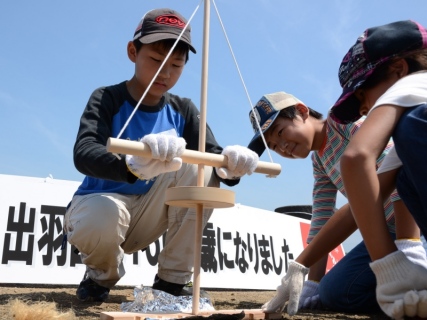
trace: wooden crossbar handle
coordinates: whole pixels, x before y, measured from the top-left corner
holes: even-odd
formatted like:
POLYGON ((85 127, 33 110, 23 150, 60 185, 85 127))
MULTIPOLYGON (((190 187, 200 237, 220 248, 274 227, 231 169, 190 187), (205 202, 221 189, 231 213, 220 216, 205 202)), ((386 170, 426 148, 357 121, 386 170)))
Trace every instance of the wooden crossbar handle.
MULTIPOLYGON (((140 142, 113 138, 109 138, 107 142, 107 151, 114 153, 129 154, 150 158, 151 156, 151 151, 148 145, 140 142)), ((227 167, 227 161, 226 156, 223 155, 191 150, 186 149, 181 157, 183 162, 191 164, 202 164, 214 167, 227 167)), ((259 161, 255 172, 266 174, 272 176, 276 176, 280 174, 281 170, 280 164, 259 161)))

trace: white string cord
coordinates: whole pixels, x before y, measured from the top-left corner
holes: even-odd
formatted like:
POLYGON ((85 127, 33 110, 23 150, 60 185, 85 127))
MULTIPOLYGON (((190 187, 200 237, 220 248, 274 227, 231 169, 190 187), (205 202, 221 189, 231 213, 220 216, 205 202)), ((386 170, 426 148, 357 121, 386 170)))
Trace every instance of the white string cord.
POLYGON ((171 48, 169 52, 163 61, 155 75, 153 77, 151 81, 132 112, 119 133, 117 137, 118 140, 121 136, 136 112, 155 80, 172 53, 174 49, 180 40, 193 18, 195 14, 199 8, 201 3, 204 0, 201 0, 191 16, 180 34, 171 48))
MULTIPOLYGON (((228 45, 235 64, 241 81, 244 89, 251 108, 253 113, 254 112, 254 108, 244 81, 242 75, 233 51, 229 40, 227 35, 218 10, 214 0, 212 0, 216 12, 223 31, 225 37, 228 45)), ((261 137, 266 149, 268 155, 270 159, 270 162, 274 162, 271 155, 261 128, 258 120, 255 116, 255 121, 257 125, 261 137)))

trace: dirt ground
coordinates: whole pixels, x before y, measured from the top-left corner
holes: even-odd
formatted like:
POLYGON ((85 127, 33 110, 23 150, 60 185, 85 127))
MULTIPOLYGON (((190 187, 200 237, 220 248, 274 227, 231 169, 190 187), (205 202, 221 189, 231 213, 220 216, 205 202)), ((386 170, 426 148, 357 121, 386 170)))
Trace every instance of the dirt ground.
MULTIPOLYGON (((30 303, 43 301, 56 303, 58 311, 65 312, 73 310, 78 319, 87 320, 91 320, 100 319, 100 312, 121 311, 120 306, 122 302, 129 302, 134 301, 133 293, 134 287, 116 287, 111 290, 109 299, 103 303, 98 303, 80 302, 75 296, 76 286, 44 286, 4 284, 0 284, 0 320, 14 320, 8 315, 10 310, 9 301, 16 298, 30 303)), ((252 309, 258 309, 267 301, 274 296, 274 291, 248 291, 244 290, 234 291, 226 291, 215 289, 209 289, 202 288, 210 295, 213 306, 217 310, 252 309)), ((375 314, 371 315, 361 314, 347 314, 331 312, 327 312, 323 310, 308 310, 306 311, 300 311, 297 315, 290 317, 284 312, 282 319, 309 320, 332 319, 371 319, 384 320, 389 318, 382 314, 375 314)))

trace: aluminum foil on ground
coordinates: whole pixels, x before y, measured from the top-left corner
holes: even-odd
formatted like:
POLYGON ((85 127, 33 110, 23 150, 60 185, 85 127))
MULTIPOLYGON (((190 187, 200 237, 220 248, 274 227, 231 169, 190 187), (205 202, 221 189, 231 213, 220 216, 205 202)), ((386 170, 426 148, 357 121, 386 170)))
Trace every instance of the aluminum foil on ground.
MULTIPOLYGON (((192 310, 192 296, 175 296, 159 290, 155 290, 150 287, 142 286, 138 286, 134 288, 134 296, 135 300, 132 302, 123 302, 121 305, 121 311, 126 312, 146 313, 191 312, 192 310)), ((201 292, 200 294, 199 309, 201 311, 211 311, 215 310, 209 297, 201 292)))

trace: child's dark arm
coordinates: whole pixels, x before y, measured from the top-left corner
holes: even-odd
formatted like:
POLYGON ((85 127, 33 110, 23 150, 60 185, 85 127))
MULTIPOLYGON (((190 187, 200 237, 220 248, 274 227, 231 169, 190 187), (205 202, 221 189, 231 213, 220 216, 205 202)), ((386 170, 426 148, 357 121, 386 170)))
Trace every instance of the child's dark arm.
POLYGON ((120 159, 106 150, 106 145, 108 138, 112 136, 112 120, 114 113, 114 106, 110 92, 103 87, 94 91, 83 113, 80 121, 80 125, 74 147, 74 162, 78 171, 86 175, 98 178, 123 182, 128 182, 132 183, 136 181, 136 177, 128 171, 123 154, 120 159))

